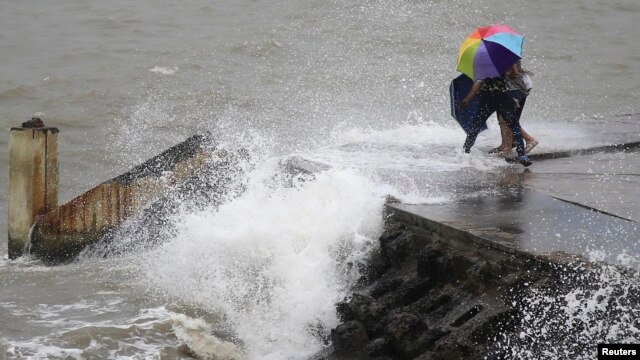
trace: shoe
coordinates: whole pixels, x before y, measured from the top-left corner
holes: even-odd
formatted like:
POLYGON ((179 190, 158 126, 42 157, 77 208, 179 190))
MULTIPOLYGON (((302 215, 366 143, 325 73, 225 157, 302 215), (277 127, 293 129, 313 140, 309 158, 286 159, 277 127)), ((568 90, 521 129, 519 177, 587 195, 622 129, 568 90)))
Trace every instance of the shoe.
POLYGON ((518 164, 519 163, 524 166, 527 167, 533 164, 531 160, 528 156, 524 155, 517 157, 518 164))
POLYGON ((526 144, 524 151, 525 149, 525 154, 527 154, 537 146, 540 143, 536 140, 526 144))
POLYGON ((465 146, 463 146, 463 150, 465 154, 466 153, 469 154, 470 152, 470 148, 465 146))

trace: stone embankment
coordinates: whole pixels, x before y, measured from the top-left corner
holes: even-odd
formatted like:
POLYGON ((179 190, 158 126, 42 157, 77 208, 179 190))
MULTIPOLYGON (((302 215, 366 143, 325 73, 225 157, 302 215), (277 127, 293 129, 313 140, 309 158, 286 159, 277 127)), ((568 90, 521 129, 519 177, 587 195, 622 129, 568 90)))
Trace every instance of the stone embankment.
MULTIPOLYGON (((598 279, 586 275, 585 268, 593 266, 578 259, 562 255, 555 258, 545 258, 524 253, 509 253, 451 238, 446 238, 418 227, 399 222, 391 217, 381 238, 379 252, 373 255, 356 291, 337 306, 342 323, 330 332, 333 346, 331 353, 322 357, 326 359, 495 359, 508 358, 509 347, 504 343, 516 344, 523 327, 522 319, 534 293, 546 292, 557 293, 571 287, 599 285, 598 279)), ((558 340, 562 337, 563 328, 558 330, 558 340)))

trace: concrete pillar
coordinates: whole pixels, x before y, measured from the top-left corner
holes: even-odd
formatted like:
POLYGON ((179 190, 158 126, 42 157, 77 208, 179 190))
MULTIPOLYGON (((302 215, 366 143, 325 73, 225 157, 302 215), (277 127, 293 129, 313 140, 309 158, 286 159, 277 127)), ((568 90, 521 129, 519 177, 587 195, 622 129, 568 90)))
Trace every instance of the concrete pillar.
POLYGON ((9 168, 8 211, 9 215, 8 230, 8 253, 11 260, 22 255, 29 238, 29 232, 36 216, 41 215, 57 207, 58 177, 57 143, 59 129, 51 127, 45 127, 40 119, 35 118, 30 121, 23 123, 21 127, 13 127, 10 132, 9 149, 9 168))

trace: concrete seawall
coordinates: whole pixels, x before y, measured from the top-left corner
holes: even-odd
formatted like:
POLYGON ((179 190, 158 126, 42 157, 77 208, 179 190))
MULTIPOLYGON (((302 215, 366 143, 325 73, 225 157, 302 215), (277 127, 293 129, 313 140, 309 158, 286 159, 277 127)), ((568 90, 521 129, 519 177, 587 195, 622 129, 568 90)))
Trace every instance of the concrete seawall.
POLYGON ((603 312, 597 320, 603 325, 608 321, 615 327, 617 318, 631 315, 628 310, 640 308, 640 287, 637 283, 638 272, 621 268, 617 270, 585 261, 582 257, 564 253, 540 255, 509 246, 503 246, 481 236, 467 233, 452 226, 443 227, 422 216, 398 209, 397 204, 389 204, 386 229, 380 238, 380 251, 372 255, 361 279, 351 295, 337 305, 341 323, 331 332, 332 348, 330 352, 318 355, 317 359, 410 359, 433 360, 484 359, 509 359, 520 345, 527 350, 553 350, 576 346, 585 353, 595 355, 595 344, 575 344, 576 332, 565 327, 541 329, 550 332, 547 339, 538 343, 520 335, 539 330, 530 327, 538 321, 527 316, 547 310, 554 321, 566 324, 564 294, 598 294, 605 290, 619 296, 597 300, 603 312), (543 302, 551 297, 558 297, 550 305, 543 302), (613 281, 603 284, 608 275, 613 281))
POLYGON ((610 338, 609 328, 622 336, 617 342, 623 342, 626 330, 632 335, 637 329, 637 319, 626 323, 619 319, 636 319, 635 312, 640 306, 640 286, 637 281, 640 255, 637 245, 640 235, 640 164, 639 127, 637 122, 626 123, 612 138, 627 141, 593 148, 536 155, 537 162, 530 169, 504 168, 494 174, 463 170, 442 180, 442 186, 460 195, 452 201, 440 204, 406 204, 391 202, 386 205, 386 229, 380 238, 380 250, 372 255, 361 279, 351 295, 337 305, 341 323, 331 331, 332 349, 326 353, 318 354, 317 359, 418 359, 422 360, 501 359, 513 358, 515 354, 544 352, 562 357, 596 358, 597 347, 591 339, 610 338), (588 317, 588 324, 571 320, 582 314, 588 317))
POLYGON ((104 182, 66 203, 36 218, 31 235, 30 252, 47 260, 63 261, 71 258, 89 245, 97 241, 121 225, 144 208, 164 195, 172 188, 187 180, 202 168, 212 150, 210 142, 205 136, 196 135, 125 173, 113 179, 104 182))
MULTIPOLYGON (((582 332, 592 331, 571 323, 569 311, 579 313, 580 305, 568 310, 565 300, 574 298, 577 304, 597 303, 601 313, 589 313, 590 321, 600 324, 596 332, 608 327, 636 329, 636 322, 620 325, 618 319, 633 317, 634 309, 640 308, 640 286, 637 282, 639 267, 617 256, 626 253, 638 259, 636 246, 640 231, 637 222, 584 205, 562 200, 536 191, 534 180, 523 189, 517 181, 515 186, 499 189, 489 195, 458 200, 448 204, 415 205, 392 202, 386 204, 386 229, 380 238, 380 250, 372 255, 354 292, 336 306, 342 322, 331 332, 332 348, 330 352, 318 355, 317 359, 418 359, 423 360, 506 359, 521 351, 540 351, 564 353, 565 349, 579 348, 579 353, 595 356, 596 345, 580 343, 582 332), (599 252, 597 261, 590 260, 590 250, 604 249, 609 253, 605 255, 599 252), (531 320, 531 314, 545 318, 531 320)), ((572 184, 576 191, 590 182, 572 184)))

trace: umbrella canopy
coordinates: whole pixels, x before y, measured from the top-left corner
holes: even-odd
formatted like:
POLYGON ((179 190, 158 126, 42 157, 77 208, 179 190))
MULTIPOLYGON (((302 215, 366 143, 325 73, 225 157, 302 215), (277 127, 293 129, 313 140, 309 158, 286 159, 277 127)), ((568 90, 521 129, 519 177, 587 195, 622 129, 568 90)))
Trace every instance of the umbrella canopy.
POLYGON ((468 37, 464 39, 460 47, 458 57, 457 70, 470 77, 471 79, 476 80, 500 76, 505 73, 508 68, 522 58, 522 47, 524 36, 518 33, 506 25, 493 25, 475 29, 468 37))

